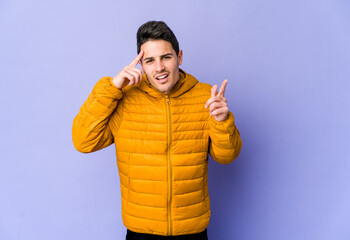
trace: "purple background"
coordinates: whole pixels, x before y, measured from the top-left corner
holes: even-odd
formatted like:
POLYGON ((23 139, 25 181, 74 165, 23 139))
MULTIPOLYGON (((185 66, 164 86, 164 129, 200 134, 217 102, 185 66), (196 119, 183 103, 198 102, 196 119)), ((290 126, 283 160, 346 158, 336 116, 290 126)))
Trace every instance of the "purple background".
POLYGON ((183 69, 197 77, 200 81, 219 85, 225 78, 229 79, 226 94, 230 110, 234 113, 243 141, 242 153, 231 165, 221 165, 210 159, 209 170, 209 184, 212 207, 212 217, 208 232, 210 240, 238 239, 243 240, 309 240, 350 239, 350 47, 350 1, 324 0, 294 0, 174 1, 70 1, 66 0, 54 1, 35 0, 29 1, 5 1, 0 2, 0 115, 0 240, 58 239, 107 240, 124 239, 126 230, 122 223, 119 180, 113 146, 92 154, 82 154, 74 149, 71 138, 72 121, 96 82, 103 76, 114 76, 136 56, 136 31, 139 26, 149 20, 164 20, 174 31, 184 52, 183 69))

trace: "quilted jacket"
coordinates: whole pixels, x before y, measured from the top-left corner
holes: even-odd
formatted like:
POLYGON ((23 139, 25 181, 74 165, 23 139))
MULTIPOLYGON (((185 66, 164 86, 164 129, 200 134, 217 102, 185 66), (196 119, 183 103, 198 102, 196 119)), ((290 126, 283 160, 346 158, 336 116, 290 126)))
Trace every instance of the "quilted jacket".
POLYGON ((72 133, 74 146, 79 152, 87 153, 99 150, 115 143, 120 182, 122 205, 122 217, 124 225, 129 229, 136 232, 163 235, 176 235, 197 233, 206 229, 209 224, 211 214, 208 187, 208 151, 214 160, 222 164, 227 164, 236 159, 240 151, 242 143, 239 133, 234 123, 234 117, 230 111, 229 116, 225 121, 219 122, 209 115, 209 111, 205 107, 205 103, 211 96, 211 85, 199 82, 194 77, 180 69, 180 79, 168 95, 164 94, 153 87, 149 82, 144 73, 143 80, 137 85, 119 89, 114 86, 111 77, 103 77, 97 83, 75 118, 73 124, 72 133))

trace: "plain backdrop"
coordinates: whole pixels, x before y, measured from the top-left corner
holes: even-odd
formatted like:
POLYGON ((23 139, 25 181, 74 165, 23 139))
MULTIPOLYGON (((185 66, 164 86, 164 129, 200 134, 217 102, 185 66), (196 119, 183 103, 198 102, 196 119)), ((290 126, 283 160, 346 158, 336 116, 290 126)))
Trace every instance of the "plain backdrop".
POLYGON ((229 108, 233 113, 243 141, 243 148, 237 160, 228 165, 221 165, 209 158, 209 184, 212 212, 208 233, 210 240, 350 240, 350 37, 350 2, 346 0, 272 0, 190 1, 186 0, 172 1, 151 0, 145 1, 79 0, 33 1, 1 0, 0 5, 0 230, 0 240, 101 240, 125 239, 126 228, 122 224, 119 179, 114 146, 89 154, 82 154, 74 149, 71 138, 72 121, 97 81, 104 76, 114 76, 136 57, 136 32, 139 26, 148 20, 163 20, 174 30, 184 54, 183 69, 203 82, 220 85, 225 78, 229 80, 226 90, 229 108))

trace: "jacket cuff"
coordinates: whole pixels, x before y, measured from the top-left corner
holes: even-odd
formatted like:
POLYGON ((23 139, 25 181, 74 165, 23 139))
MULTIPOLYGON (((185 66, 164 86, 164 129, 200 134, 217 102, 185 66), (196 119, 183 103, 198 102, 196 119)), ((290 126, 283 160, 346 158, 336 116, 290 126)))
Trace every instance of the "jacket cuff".
POLYGON ((223 132, 227 132, 231 134, 233 134, 235 126, 234 121, 234 117, 232 113, 230 112, 228 113, 228 117, 226 120, 222 121, 216 121, 214 117, 212 116, 211 115, 211 120, 210 122, 211 128, 217 129, 218 131, 223 132))

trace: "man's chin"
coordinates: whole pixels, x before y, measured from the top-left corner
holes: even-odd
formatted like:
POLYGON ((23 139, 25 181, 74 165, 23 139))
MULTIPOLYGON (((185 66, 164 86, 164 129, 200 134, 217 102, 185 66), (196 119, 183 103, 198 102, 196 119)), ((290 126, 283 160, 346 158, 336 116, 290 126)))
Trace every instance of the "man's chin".
POLYGON ((164 92, 169 91, 167 85, 166 87, 164 83, 164 85, 158 84, 155 86, 153 85, 157 90, 164 93, 164 92))
POLYGON ((155 88, 159 91, 165 94, 168 94, 171 90, 173 86, 172 85, 171 87, 169 82, 167 82, 163 84, 156 83, 158 84, 152 84, 154 88, 155 88))
POLYGON ((159 91, 165 94, 169 93, 169 92, 168 88, 158 88, 159 91))

